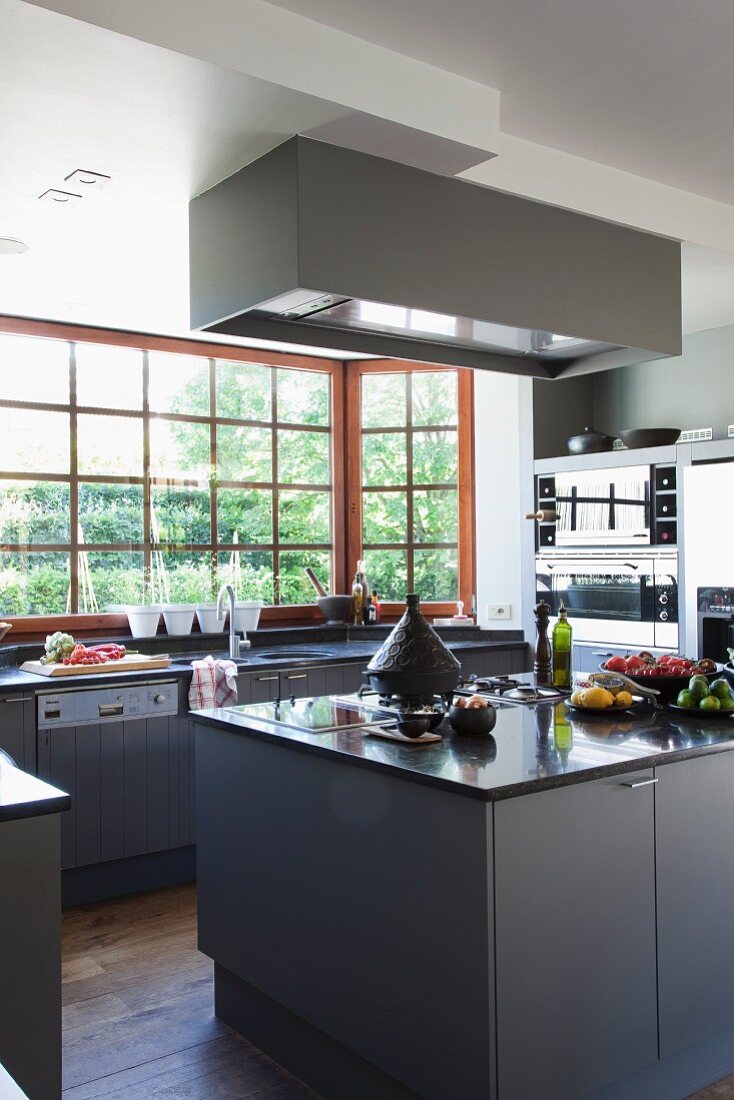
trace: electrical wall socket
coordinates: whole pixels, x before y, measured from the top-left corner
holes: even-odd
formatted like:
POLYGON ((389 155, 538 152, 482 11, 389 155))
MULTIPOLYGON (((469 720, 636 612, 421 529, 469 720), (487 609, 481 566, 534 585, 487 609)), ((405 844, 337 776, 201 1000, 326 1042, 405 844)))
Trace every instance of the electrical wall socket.
POLYGON ((495 620, 509 620, 511 617, 511 604, 487 604, 487 618, 495 620))

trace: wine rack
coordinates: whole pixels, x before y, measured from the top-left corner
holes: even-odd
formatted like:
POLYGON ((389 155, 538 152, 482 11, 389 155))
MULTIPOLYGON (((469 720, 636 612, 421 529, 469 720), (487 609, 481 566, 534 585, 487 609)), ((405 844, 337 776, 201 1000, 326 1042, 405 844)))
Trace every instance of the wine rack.
POLYGON ((654 467, 653 487, 654 485, 652 527, 652 542, 657 545, 670 546, 676 546, 678 541, 677 518, 677 473, 675 465, 667 466, 661 465, 654 467))

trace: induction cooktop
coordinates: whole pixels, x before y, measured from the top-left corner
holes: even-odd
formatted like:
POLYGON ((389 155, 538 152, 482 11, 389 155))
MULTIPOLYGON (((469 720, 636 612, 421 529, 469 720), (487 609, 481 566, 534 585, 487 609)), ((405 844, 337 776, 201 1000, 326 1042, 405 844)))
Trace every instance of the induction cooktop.
POLYGON ((330 697, 317 697, 297 699, 268 701, 263 703, 240 705, 230 708, 235 713, 270 723, 306 732, 320 733, 358 727, 383 721, 389 721, 394 717, 391 713, 376 706, 330 697))

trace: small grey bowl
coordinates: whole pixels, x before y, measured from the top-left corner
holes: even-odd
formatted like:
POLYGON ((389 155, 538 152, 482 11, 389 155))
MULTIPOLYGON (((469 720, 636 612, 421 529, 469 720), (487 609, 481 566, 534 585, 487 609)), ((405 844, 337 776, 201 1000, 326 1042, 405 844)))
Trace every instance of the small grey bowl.
POLYGON ((491 704, 486 707, 476 707, 472 708, 451 706, 449 710, 449 720, 452 727, 458 734, 469 734, 484 735, 490 733, 495 726, 497 713, 496 709, 491 704))
POLYGON ((349 621, 351 617, 352 605, 352 599, 351 595, 331 595, 317 598, 316 603, 328 622, 337 623, 344 623, 349 621))

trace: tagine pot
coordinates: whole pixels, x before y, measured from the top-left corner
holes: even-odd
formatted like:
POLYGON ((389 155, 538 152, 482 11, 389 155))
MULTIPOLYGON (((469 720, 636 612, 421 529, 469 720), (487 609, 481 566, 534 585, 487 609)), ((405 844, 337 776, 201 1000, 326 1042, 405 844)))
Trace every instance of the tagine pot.
POLYGON ((451 692, 460 680, 461 664, 447 647, 419 610, 420 596, 410 593, 406 598, 407 606, 403 616, 367 665, 366 671, 372 687, 382 696, 398 695, 406 697, 420 697, 451 692))

